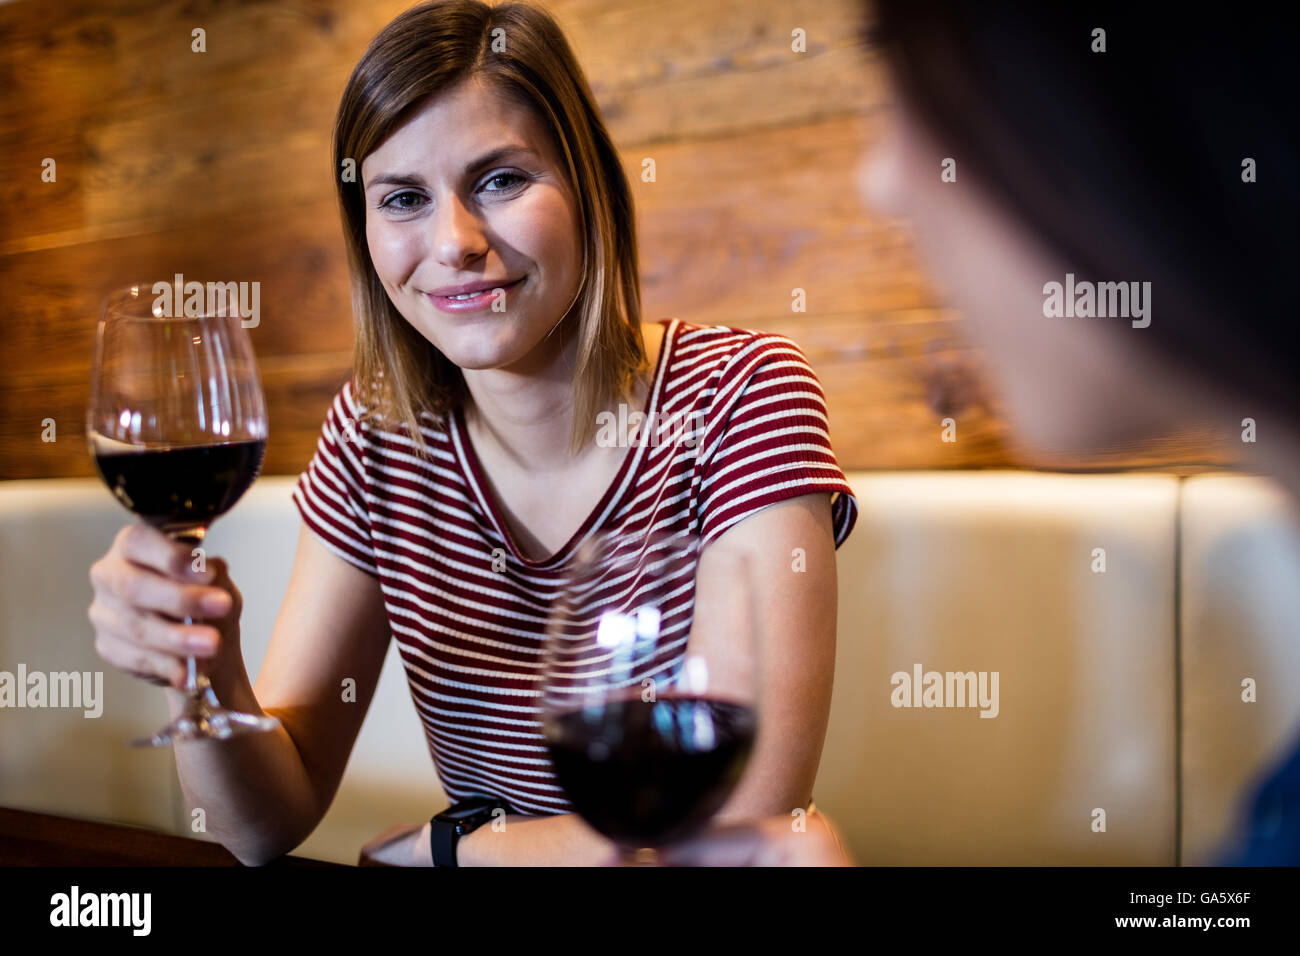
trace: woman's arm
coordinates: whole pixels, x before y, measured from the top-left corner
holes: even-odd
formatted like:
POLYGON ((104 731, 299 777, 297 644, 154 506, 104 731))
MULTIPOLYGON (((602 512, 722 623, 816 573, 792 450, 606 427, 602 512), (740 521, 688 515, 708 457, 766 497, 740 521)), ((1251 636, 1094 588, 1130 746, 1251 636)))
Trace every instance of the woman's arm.
MULTIPOLYGON (((589 827, 574 813, 545 816, 507 815, 503 829, 495 830, 489 825, 482 826, 460 839, 456 851, 458 866, 567 866, 608 865, 618 861, 618 849, 589 827)), ((393 866, 432 866, 429 823, 391 827, 364 846, 361 854, 363 863, 393 866)))
MULTIPOLYGON (((212 678, 217 697, 228 707, 255 714, 268 713, 280 719, 281 729, 222 741, 193 743, 175 748, 181 788, 191 806, 205 808, 209 832, 246 865, 260 865, 293 849, 314 830, 333 799, 378 680, 390 636, 379 581, 331 553, 303 524, 291 577, 255 687, 251 686, 243 662, 212 678), (355 701, 344 701, 343 680, 355 680, 355 701)), ((180 691, 168 689, 169 704, 174 717, 185 699, 180 691)))
MULTIPOLYGON (((837 575, 829 493, 818 493, 787 499, 746 517, 715 540, 749 556, 756 604, 753 617, 758 626, 760 683, 758 690, 759 730, 746 772, 734 793, 712 821, 717 824, 783 814, 809 807, 829 717, 834 671, 837 610, 837 575)), ((726 584, 726 575, 711 573, 710 544, 702 554, 694 617, 687 652, 704 655, 710 675, 726 676, 732 637, 726 599, 710 590, 726 584)))

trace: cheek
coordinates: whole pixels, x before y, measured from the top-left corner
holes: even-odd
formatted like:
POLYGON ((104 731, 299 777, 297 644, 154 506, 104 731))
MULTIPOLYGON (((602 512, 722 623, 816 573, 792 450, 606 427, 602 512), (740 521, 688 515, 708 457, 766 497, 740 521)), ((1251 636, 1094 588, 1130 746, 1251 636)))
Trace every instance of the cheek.
POLYGON ((900 186, 902 167, 896 121, 885 118, 875 135, 871 136, 872 145, 864 154, 856 171, 855 182, 860 200, 866 208, 886 216, 897 217, 904 213, 901 203, 902 193, 900 186))
POLYGON ((1096 320, 1043 316, 1043 283, 1064 278, 1066 267, 1040 251, 1029 236, 1017 232, 994 210, 971 202, 937 183, 926 188, 929 199, 918 203, 917 231, 928 262, 962 314, 970 340, 982 349, 1019 434, 1044 453, 1069 455, 1103 450, 1117 442, 1150 438, 1167 430, 1173 420, 1168 395, 1158 377, 1122 337, 1142 332, 1087 325, 1096 320))
POLYGON ((539 266, 547 279, 551 281, 566 277, 574 271, 575 252, 580 262, 581 252, 575 222, 576 214, 558 191, 550 189, 535 189, 531 195, 504 208, 493 224, 503 241, 539 266))
POLYGON ((1070 453, 1104 448, 1118 441, 1148 438, 1165 432, 1180 416, 1178 403, 1188 392, 1141 357, 1123 335, 1142 335, 1142 331, 1089 326, 1086 319, 1044 317, 1042 285, 1049 281, 1063 281, 1066 270, 974 186, 962 181, 959 162, 957 183, 944 183, 940 176, 941 150, 909 123, 888 120, 875 149, 859 167, 858 188, 874 206, 910 221, 931 282, 962 314, 969 340, 982 349, 1015 425, 1024 438, 1044 451, 1070 453))
POLYGON ((381 220, 372 217, 367 220, 366 233, 367 243, 371 258, 377 273, 386 285, 401 282, 405 274, 409 273, 411 261, 417 257, 417 253, 412 247, 412 237, 392 228, 381 220))
POLYGON ((907 171, 897 186, 908 198, 908 214, 931 280, 961 313, 964 331, 972 344, 982 349, 994 382, 1021 437, 1045 450, 1075 441, 1089 445, 1096 439, 1082 436, 1097 431, 1092 412, 1098 410, 1093 386, 1109 372, 1117 371, 1104 341, 1084 326, 1042 316, 1042 285, 1057 271, 1048 258, 1039 254, 1034 244, 961 182, 947 184, 940 179, 938 162, 929 155, 919 156, 901 166, 907 171))

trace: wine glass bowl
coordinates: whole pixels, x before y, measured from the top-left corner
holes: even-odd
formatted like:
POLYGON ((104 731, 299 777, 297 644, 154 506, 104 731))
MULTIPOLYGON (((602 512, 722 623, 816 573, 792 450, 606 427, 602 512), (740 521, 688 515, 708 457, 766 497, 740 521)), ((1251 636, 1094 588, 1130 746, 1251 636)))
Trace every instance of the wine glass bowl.
POLYGON ((543 727, 555 775, 576 813, 620 848, 625 863, 653 860, 654 851, 703 827, 728 800, 742 777, 757 731, 755 637, 751 579, 743 555, 714 544, 703 556, 696 536, 653 533, 638 537, 598 536, 587 539, 574 553, 548 619, 542 687, 543 727), (705 592, 711 613, 706 623, 695 615, 696 595, 705 592))
MULTIPOLYGON (((167 283, 141 282, 116 290, 105 297, 98 325, 86 432, 89 449, 98 471, 115 498, 132 513, 177 540, 199 546, 212 522, 229 510, 255 480, 265 452, 268 425, 265 403, 252 346, 240 316, 233 286, 209 284, 206 297, 173 309, 167 283)), ((275 729, 280 723, 273 717, 240 713, 223 708, 193 656, 187 657, 187 705, 175 721, 156 733, 132 742, 136 746, 164 746, 181 740, 218 739, 275 729)))

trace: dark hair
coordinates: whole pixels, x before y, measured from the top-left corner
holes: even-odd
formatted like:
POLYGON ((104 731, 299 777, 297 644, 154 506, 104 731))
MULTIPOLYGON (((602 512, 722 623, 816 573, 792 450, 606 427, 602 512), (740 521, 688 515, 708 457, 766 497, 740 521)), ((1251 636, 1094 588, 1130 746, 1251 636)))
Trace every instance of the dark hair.
POLYGON ((1147 1, 1062 10, 1057 2, 1019 4, 1002 1, 879 0, 869 37, 882 46, 902 100, 966 172, 1082 277, 1105 281, 1149 279, 1157 308, 1151 324, 1130 340, 1253 402, 1246 411, 1300 413, 1295 294, 1291 287, 1300 211, 1300 168, 1295 131, 1296 58, 1289 28, 1246 4, 1211 10, 1194 6, 1172 11, 1147 1), (1245 158, 1256 161, 1258 182, 1243 182, 1245 158), (1092 51, 1097 27, 1105 31, 1105 52, 1092 51))

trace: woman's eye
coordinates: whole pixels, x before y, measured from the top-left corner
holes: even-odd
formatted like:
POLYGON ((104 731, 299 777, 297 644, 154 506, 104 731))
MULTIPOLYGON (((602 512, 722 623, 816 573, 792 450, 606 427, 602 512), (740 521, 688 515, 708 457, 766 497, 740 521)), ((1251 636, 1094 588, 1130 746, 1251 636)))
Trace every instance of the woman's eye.
POLYGON ((500 193, 512 191, 525 182, 525 177, 513 172, 501 172, 493 175, 483 182, 483 191, 500 193), (487 188, 495 183, 500 184, 497 188, 487 188))
MULTIPOLYGON (((480 192, 507 194, 516 191, 527 182, 527 177, 513 172, 500 172, 488 177, 480 187, 480 192)), ((404 191, 389 197, 380 204, 380 208, 404 211, 413 211, 425 204, 424 196, 411 191, 404 191)))
POLYGON ((413 204, 407 204, 399 201, 406 199, 418 200, 421 198, 418 194, 411 192, 403 192, 390 197, 381 204, 381 208, 393 208, 401 210, 409 210, 417 207, 413 204))

